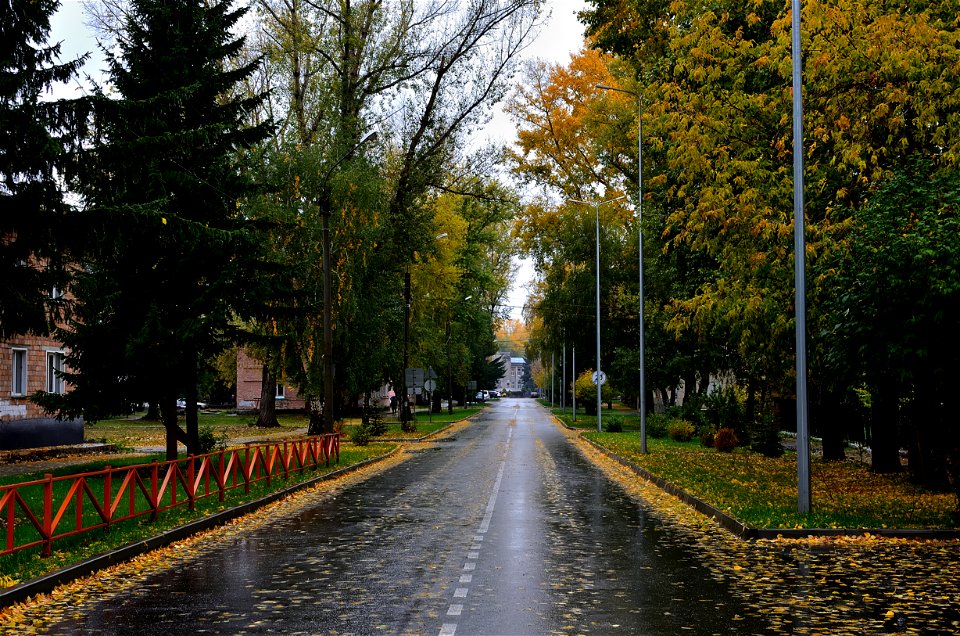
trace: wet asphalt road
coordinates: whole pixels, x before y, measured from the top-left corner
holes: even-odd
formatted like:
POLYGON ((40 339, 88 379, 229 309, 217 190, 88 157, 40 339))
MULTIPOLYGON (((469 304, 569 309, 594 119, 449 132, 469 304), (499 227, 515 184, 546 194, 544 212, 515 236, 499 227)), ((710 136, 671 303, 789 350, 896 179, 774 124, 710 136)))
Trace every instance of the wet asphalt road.
POLYGON ((54 634, 136 634, 205 633, 228 634, 548 634, 552 633, 635 634, 741 634, 759 631, 756 625, 735 615, 744 613, 725 587, 696 562, 694 551, 579 455, 533 399, 502 399, 453 439, 411 449, 412 458, 296 515, 284 517, 164 574, 144 578, 130 595, 78 605, 74 618, 48 627, 54 634))

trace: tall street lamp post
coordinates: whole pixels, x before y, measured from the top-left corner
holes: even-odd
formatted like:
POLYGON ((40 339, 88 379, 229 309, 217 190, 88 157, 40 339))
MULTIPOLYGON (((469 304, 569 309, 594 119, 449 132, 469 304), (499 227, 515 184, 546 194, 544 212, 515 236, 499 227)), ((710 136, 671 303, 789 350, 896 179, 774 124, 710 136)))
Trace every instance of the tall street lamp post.
POLYGON ((323 335, 324 349, 323 360, 324 382, 323 427, 325 433, 333 433, 334 423, 334 410, 333 383, 334 379, 332 333, 332 299, 331 290, 332 282, 330 257, 331 247, 329 229, 329 220, 331 213, 331 205, 328 181, 338 167, 352 156, 362 145, 377 140, 377 131, 367 134, 334 163, 324 176, 321 183, 322 191, 318 204, 322 218, 322 232, 323 254, 322 258, 323 278, 323 335))
POLYGON ((597 387, 597 431, 602 433, 602 403, 601 392, 604 377, 601 368, 601 345, 600 322, 600 230, 599 209, 602 204, 624 199, 626 195, 595 202, 589 202, 572 199, 568 199, 569 202, 595 206, 596 222, 596 362, 595 380, 597 387))
POLYGON ((645 355, 644 298, 643 273, 642 216, 642 203, 643 199, 642 184, 642 99, 639 94, 628 90, 597 84, 596 87, 603 90, 614 91, 629 94, 637 98, 638 112, 638 193, 637 212, 638 234, 639 307, 639 387, 640 395, 639 400, 641 443, 641 453, 647 454, 646 420, 645 367, 644 369, 645 355))

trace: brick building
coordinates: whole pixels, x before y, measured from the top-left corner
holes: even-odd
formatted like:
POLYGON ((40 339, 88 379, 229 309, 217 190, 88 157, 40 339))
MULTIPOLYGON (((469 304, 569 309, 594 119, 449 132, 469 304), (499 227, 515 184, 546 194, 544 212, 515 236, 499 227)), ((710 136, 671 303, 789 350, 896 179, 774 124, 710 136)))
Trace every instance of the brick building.
MULTIPOLYGON (((239 411, 255 410, 259 409, 263 379, 263 364, 241 349, 238 355, 237 366, 236 406, 239 411)), ((294 388, 279 382, 275 385, 276 405, 277 410, 302 410, 305 405, 304 400, 300 398, 294 388)))

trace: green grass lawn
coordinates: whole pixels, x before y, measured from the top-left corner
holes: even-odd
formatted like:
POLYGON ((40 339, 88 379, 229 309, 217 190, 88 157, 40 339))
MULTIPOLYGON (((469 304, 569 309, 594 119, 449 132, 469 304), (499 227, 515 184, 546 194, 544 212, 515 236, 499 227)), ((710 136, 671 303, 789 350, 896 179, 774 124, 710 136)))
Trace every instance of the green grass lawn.
POLYGON ((648 455, 640 454, 640 436, 627 427, 624 433, 585 432, 584 436, 719 509, 748 525, 766 528, 955 528, 953 513, 957 510, 956 496, 926 491, 909 482, 906 475, 882 475, 871 472, 868 466, 858 461, 825 462, 815 455, 811 460, 811 515, 800 515, 797 511, 797 475, 796 454, 787 452, 782 458, 771 458, 740 448, 731 453, 723 453, 701 446, 697 440, 681 443, 666 439, 647 439, 648 455))

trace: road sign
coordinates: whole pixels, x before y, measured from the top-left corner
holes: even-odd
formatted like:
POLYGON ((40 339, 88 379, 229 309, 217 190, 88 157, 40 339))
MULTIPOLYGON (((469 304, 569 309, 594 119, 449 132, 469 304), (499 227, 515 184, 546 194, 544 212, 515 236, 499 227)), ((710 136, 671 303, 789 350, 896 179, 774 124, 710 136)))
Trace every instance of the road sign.
POLYGON ((424 380, 424 369, 420 368, 408 368, 405 372, 405 382, 408 387, 422 387, 424 380))
POLYGON ((596 385, 597 384, 602 385, 606 382, 607 378, 606 373, 602 371, 595 371, 592 375, 592 383, 596 385))
POLYGON ((432 367, 428 368, 426 378, 434 380, 438 378, 437 374, 432 367))
POLYGON ((427 379, 424 384, 424 389, 428 392, 433 392, 436 388, 436 381, 433 379, 427 379))

